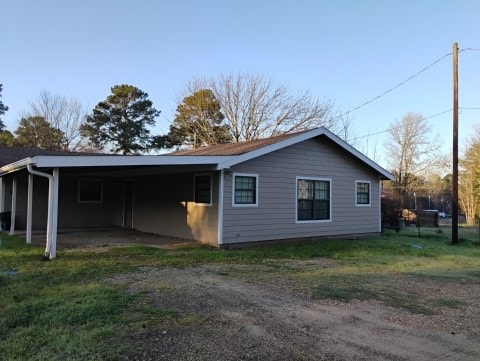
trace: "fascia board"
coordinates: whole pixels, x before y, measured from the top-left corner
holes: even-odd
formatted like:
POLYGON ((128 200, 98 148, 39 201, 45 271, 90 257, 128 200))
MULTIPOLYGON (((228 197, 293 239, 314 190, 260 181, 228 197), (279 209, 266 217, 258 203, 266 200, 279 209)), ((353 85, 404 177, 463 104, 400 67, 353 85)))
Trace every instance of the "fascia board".
POLYGON ((36 166, 41 168, 54 167, 74 167, 129 166, 169 165, 203 165, 210 164, 215 165, 232 157, 218 156, 147 156, 81 156, 78 155, 74 156, 38 156, 34 157, 36 166))
POLYGON ((2 167, 0 167, 0 176, 20 170, 27 167, 27 164, 35 163, 34 162, 33 158, 25 158, 20 160, 13 163, 8 164, 2 167))

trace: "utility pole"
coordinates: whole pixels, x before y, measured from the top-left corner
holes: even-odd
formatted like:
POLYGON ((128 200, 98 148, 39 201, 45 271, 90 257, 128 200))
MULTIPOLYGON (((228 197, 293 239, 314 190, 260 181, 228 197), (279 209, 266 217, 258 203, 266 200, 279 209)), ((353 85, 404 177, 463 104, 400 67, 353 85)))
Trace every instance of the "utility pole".
POLYGON ((453 45, 453 161, 452 184, 452 244, 457 245, 459 244, 458 233, 458 44, 456 41, 453 45))

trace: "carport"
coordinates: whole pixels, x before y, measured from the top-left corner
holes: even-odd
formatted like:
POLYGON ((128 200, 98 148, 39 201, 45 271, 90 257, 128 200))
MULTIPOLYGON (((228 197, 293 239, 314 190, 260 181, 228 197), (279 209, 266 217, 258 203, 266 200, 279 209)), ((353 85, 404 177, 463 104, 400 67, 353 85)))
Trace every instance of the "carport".
MULTIPOLYGON (((138 187, 142 190, 155 187, 155 182, 164 178, 171 178, 170 183, 176 184, 174 177, 189 179, 178 187, 189 187, 183 191, 182 203, 186 209, 191 199, 192 188, 190 180, 194 174, 217 173, 219 161, 229 157, 209 156, 127 156, 105 155, 70 155, 62 154, 40 154, 30 157, 23 158, 0 167, 0 212, 4 212, 8 207, 11 214, 10 230, 5 230, 11 235, 18 234, 24 229, 27 244, 32 242, 32 231, 34 223, 38 226, 43 221, 45 233, 45 257, 51 259, 56 257, 59 229, 81 226, 82 219, 89 220, 83 225, 88 228, 120 227, 125 229, 133 228, 134 183, 138 178, 143 185, 138 187), (100 188, 102 197, 107 197, 98 202, 95 193, 100 188), (70 198, 78 197, 76 204, 66 201, 68 191, 70 198), (101 180, 99 188, 95 190, 95 180, 101 180), (79 217, 76 221, 67 217, 79 217), (157 180, 145 181, 152 177, 157 180), (111 217, 106 221, 100 218, 111 217), (74 189, 78 182, 78 191, 74 189), (82 183, 85 189, 82 195, 82 183)), ((144 227, 148 231, 148 225, 144 227)))

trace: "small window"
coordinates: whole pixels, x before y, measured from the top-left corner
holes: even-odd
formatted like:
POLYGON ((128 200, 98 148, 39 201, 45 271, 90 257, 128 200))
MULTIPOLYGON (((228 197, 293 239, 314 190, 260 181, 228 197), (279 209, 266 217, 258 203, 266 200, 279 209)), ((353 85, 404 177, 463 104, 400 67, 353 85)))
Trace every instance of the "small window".
POLYGON ((233 178, 233 186, 234 190, 233 195, 233 206, 254 206, 258 205, 258 197, 257 193, 258 181, 258 176, 249 174, 235 174, 233 178))
POLYGON ((83 203, 101 203, 103 200, 103 182, 100 180, 91 180, 81 179, 78 183, 78 202, 83 203))
POLYGON ((307 179, 297 178, 297 221, 329 221, 331 218, 331 205, 330 201, 331 195, 331 184, 330 180, 322 179, 307 179))
POLYGON ((194 186, 194 203, 199 204, 211 205, 211 198, 212 180, 211 175, 195 175, 194 180, 195 185, 194 186))
POLYGON ((370 182, 364 181, 356 181, 356 205, 359 206, 369 206, 370 204, 370 182))

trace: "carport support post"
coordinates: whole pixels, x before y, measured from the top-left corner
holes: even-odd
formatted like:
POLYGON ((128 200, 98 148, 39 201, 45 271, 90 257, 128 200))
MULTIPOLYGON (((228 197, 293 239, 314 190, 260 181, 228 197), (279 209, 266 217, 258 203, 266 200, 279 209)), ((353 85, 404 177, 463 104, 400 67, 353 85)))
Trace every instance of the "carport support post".
POLYGON ((11 214, 11 223, 10 228, 9 235, 14 235, 15 228, 16 208, 17 188, 17 179, 15 176, 12 181, 12 195, 11 214))
POLYGON ((51 245, 49 254, 49 258, 52 259, 56 257, 57 236, 58 214, 58 199, 59 177, 59 171, 58 167, 53 169, 52 190, 53 196, 52 202, 51 209, 49 209, 49 217, 51 216, 52 220, 51 239, 51 245))
POLYGON ((58 199, 59 171, 57 167, 53 171, 53 175, 49 175, 49 194, 48 207, 47 230, 47 237, 45 253, 45 257, 47 257, 50 259, 54 259, 56 256, 57 230, 58 214, 58 199))
POLYGON ((45 256, 51 259, 56 258, 57 225, 58 221, 58 198, 59 176, 59 169, 54 167, 53 171, 53 175, 47 173, 34 170, 31 163, 27 163, 27 168, 30 174, 37 175, 48 178, 49 182, 48 201, 47 228, 45 256))
POLYGON ((28 178, 28 183, 27 204, 27 221, 26 238, 26 242, 27 244, 31 244, 32 231, 32 216, 33 194, 33 175, 29 173, 28 178))

